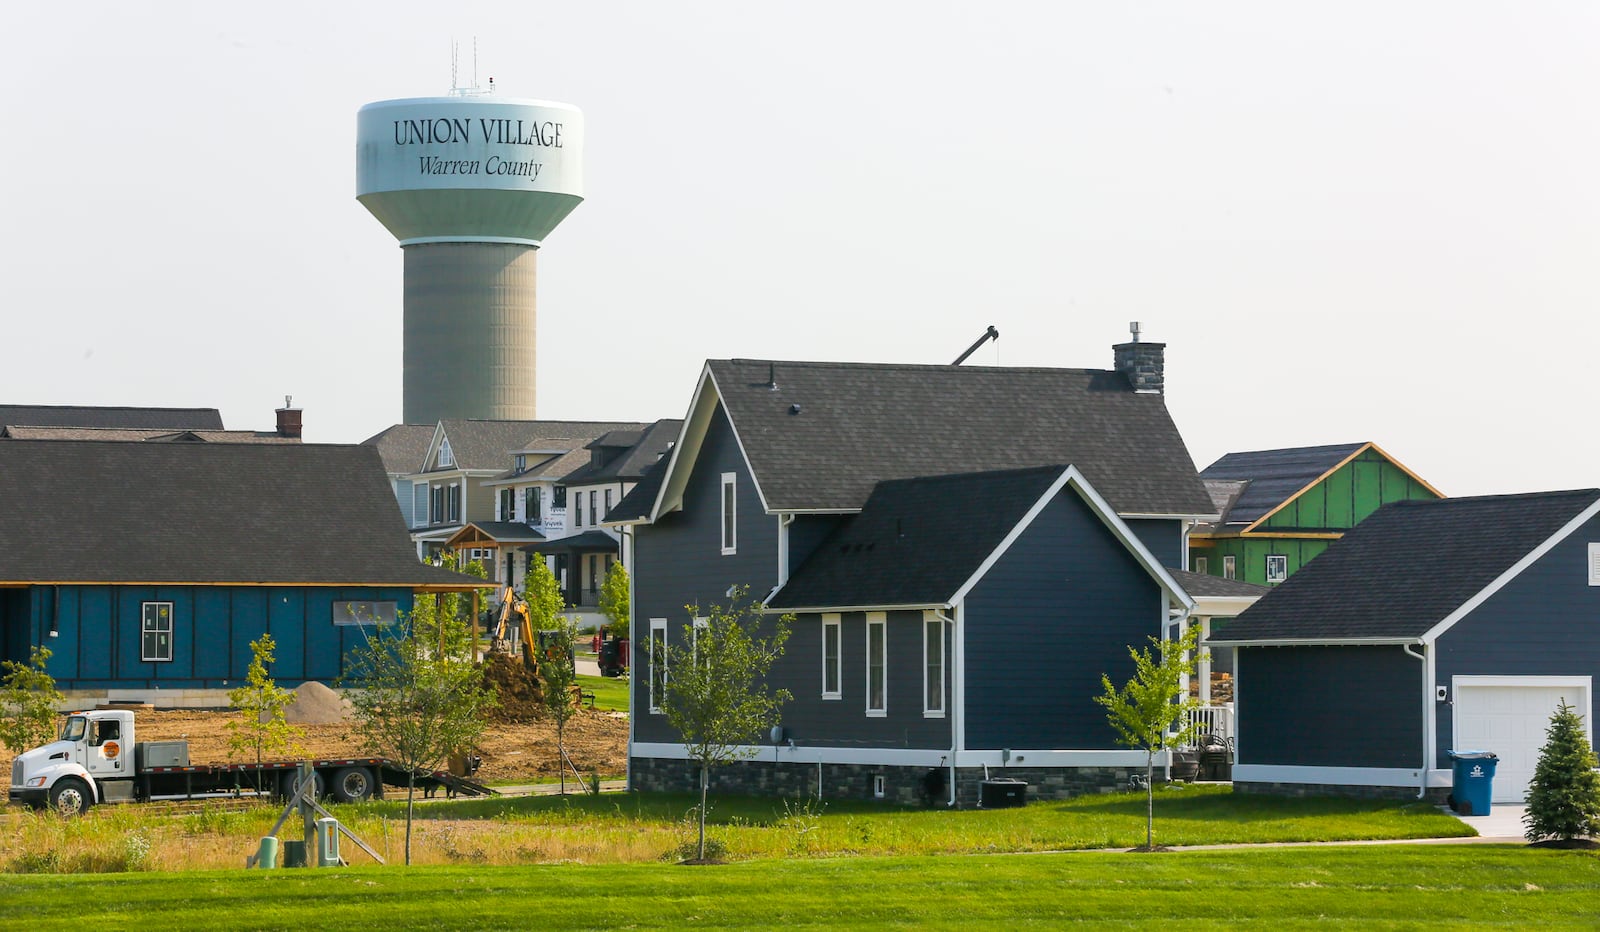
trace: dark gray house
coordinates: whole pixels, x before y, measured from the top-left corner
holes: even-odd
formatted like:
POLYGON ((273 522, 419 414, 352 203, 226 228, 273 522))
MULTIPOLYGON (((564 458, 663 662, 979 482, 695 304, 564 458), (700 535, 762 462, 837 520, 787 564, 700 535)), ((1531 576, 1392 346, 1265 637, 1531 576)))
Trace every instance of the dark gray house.
POLYGON ((627 556, 634 585, 634 666, 629 779, 638 788, 689 788, 692 779, 678 738, 658 712, 660 671, 650 670, 651 643, 683 637, 694 607, 726 603, 730 587, 743 585, 774 612, 794 612, 799 620, 774 678, 792 692, 779 742, 762 745, 756 759, 713 775, 735 790, 974 802, 985 767, 1024 773, 1048 795, 1123 782, 1144 758, 1116 746, 1094 697, 1101 673, 1128 676, 1127 646, 1158 636, 1193 604, 1165 567, 1183 566, 1187 524, 1210 515, 1210 502, 1160 395, 1160 344, 1125 344, 1115 371, 716 360, 706 364, 674 452, 611 511, 607 522, 628 527, 627 556))
POLYGON ((1400 502, 1386 505, 1234 621, 1216 630, 1211 643, 1236 647, 1238 731, 1234 780, 1241 791, 1444 797, 1450 784, 1448 749, 1493 751, 1501 758, 1493 786, 1496 801, 1522 801, 1552 712, 1561 699, 1578 708, 1590 730, 1597 711, 1593 680, 1600 667, 1600 490, 1574 491, 1400 502))
POLYGON ((278 642, 273 675, 283 685, 338 678, 346 653, 364 637, 362 626, 410 611, 415 593, 471 589, 470 578, 418 563, 384 477, 378 453, 370 447, 290 444, 176 443, 12 439, 0 442, 0 659, 25 661, 34 645, 52 650, 48 669, 63 689, 82 697, 136 698, 162 705, 216 705, 224 690, 239 685, 251 658, 249 642, 268 632, 278 642))

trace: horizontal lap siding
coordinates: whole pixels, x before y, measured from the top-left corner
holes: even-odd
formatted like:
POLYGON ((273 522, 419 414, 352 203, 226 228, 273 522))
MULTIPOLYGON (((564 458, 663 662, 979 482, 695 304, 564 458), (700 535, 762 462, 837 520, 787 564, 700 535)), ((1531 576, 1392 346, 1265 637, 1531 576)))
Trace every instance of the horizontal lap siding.
POLYGON ((1237 759, 1240 764, 1386 768, 1417 767, 1420 763, 1423 725, 1421 707, 1422 663, 1396 646, 1363 647, 1247 647, 1238 649, 1235 694, 1238 750, 1237 759))
MULTIPOLYGON (((1591 676, 1600 684, 1600 588, 1587 585, 1587 544, 1600 541, 1600 518, 1595 518, 1573 533, 1438 639, 1437 685, 1449 688, 1455 675, 1538 676, 1591 676)), ((1443 752, 1453 746, 1452 708, 1446 704, 1438 708, 1438 751, 1441 761, 1448 761, 1443 752)), ((1590 708, 1577 710, 1590 722, 1600 721, 1600 698, 1592 688, 1590 708)))
POLYGON ((635 739, 646 742, 671 742, 678 738, 661 715, 648 713, 648 641, 651 617, 668 618, 668 643, 676 643, 691 615, 686 606, 726 605, 729 586, 747 585, 750 599, 763 599, 777 582, 777 517, 766 515, 728 421, 720 407, 714 414, 684 493, 682 509, 635 530, 632 576, 634 607, 631 687, 636 691, 633 708, 640 711, 633 723, 635 739), (721 554, 721 475, 726 472, 736 472, 737 520, 736 554, 721 554))
POLYGON ((963 607, 965 632, 966 747, 977 749, 1020 748, 1103 749, 1118 747, 1114 735, 1094 697, 1100 694, 1102 672, 1120 684, 1134 672, 1127 647, 1147 644, 1146 637, 1158 635, 1165 615, 1165 595, 1120 541, 1070 489, 1063 489, 971 592, 963 607))
MULTIPOLYGON (((822 700, 822 616, 814 614, 798 616, 782 658, 774 665, 772 683, 789 689, 794 699, 784 707, 781 719, 790 737, 804 747, 951 748, 949 718, 927 718, 923 710, 923 614, 917 611, 887 612, 887 673, 886 716, 866 716, 866 613, 844 613, 841 617, 841 699, 822 700)), ((947 629, 945 681, 947 707, 949 702, 952 653, 947 629)))
POLYGON ((1183 526, 1181 522, 1165 519, 1130 519, 1125 522, 1146 547, 1153 554, 1160 565, 1167 568, 1180 568, 1182 564, 1183 538, 1183 526))

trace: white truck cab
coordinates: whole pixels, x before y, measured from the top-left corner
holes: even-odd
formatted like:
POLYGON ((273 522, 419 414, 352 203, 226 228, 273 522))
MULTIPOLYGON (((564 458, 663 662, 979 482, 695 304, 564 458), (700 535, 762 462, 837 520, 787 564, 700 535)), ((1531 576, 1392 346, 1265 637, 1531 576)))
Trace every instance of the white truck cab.
POLYGON ((49 805, 64 812, 83 812, 109 794, 125 798, 131 794, 135 774, 133 761, 135 745, 134 716, 131 711, 106 710, 74 713, 67 718, 57 741, 19 754, 13 762, 9 798, 39 809, 49 805))

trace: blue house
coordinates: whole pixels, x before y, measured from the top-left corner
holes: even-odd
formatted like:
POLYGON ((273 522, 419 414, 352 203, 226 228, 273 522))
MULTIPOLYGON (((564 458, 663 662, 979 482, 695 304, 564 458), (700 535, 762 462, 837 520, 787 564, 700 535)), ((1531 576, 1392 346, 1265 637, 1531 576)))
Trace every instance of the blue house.
POLYGON ((1494 751, 1500 759, 1493 787, 1496 802, 1523 801, 1552 712, 1563 699, 1582 714, 1591 739, 1597 708, 1593 679, 1600 666, 1600 489, 1392 503, 1381 509, 1233 621, 1216 629, 1211 643, 1237 648, 1235 791, 1444 798, 1451 784, 1449 749, 1494 751))
POLYGON ((1143 765, 1143 754, 1118 748, 1094 698, 1102 672, 1121 679, 1132 673, 1126 647, 1165 633, 1194 607, 1168 568, 1184 566, 1186 527, 1215 513, 1160 395, 1161 344, 1118 346, 1116 370, 1078 370, 715 360, 706 364, 674 452, 609 513, 607 522, 624 526, 634 593, 630 784, 641 789, 689 789, 694 778, 680 741, 659 712, 663 671, 651 669, 652 646, 684 637, 695 607, 726 603, 731 586, 745 586, 773 612, 794 613, 798 622, 772 680, 792 692, 778 740, 753 746, 755 760, 717 770, 712 779, 736 791, 972 804, 986 769, 1029 779, 1039 796, 1118 786, 1143 765))
POLYGON ((278 644, 272 673, 282 685, 338 679, 346 653, 364 637, 363 625, 388 621, 412 608, 414 593, 473 589, 469 578, 417 562, 376 453, 368 447, 289 444, 173 443, 6 439, 0 445, 0 659, 25 661, 34 645, 50 648, 49 672, 73 698, 138 699, 164 705, 218 705, 225 690, 239 685, 251 658, 250 641, 270 632, 278 644))

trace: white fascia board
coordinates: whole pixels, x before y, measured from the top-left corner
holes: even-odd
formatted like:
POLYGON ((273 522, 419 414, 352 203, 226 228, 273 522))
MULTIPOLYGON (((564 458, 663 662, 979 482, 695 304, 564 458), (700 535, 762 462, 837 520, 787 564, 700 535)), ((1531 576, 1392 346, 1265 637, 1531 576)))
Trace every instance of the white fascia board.
POLYGON ((796 614, 827 614, 853 612, 922 611, 945 611, 952 607, 948 604, 930 604, 831 606, 786 607, 782 608, 763 607, 761 613, 771 615, 796 614))
POLYGON ((1595 500, 1554 534, 1524 556, 1483 589, 1469 599, 1422 635, 1422 640, 1430 644, 1490 598, 1600 512, 1600 497, 1595 500))
MULTIPOLYGON (((1415 789, 1423 778, 1423 771, 1419 768, 1379 768, 1248 764, 1236 763, 1232 770, 1232 778, 1235 784, 1243 782, 1391 787, 1415 789)), ((1427 773, 1427 784, 1430 788, 1450 786, 1452 781, 1451 770, 1429 769, 1427 773)))
POLYGON ((1420 637, 1372 637, 1370 638, 1324 638, 1231 640, 1214 638, 1207 641, 1211 646, 1256 647, 1340 646, 1399 646, 1424 644, 1420 637))
POLYGON ((1220 514, 1174 514, 1140 513, 1131 512, 1118 514, 1123 520, 1146 519, 1183 520, 1202 522, 1214 522, 1222 520, 1220 514))
POLYGON ((1063 488, 1070 485, 1105 525, 1121 542, 1170 598, 1192 611, 1195 602, 1093 487, 1075 466, 1068 466, 1041 496, 967 581, 948 599, 948 605, 961 602, 1025 531, 1063 488))
POLYGON ((792 508, 771 510, 767 513, 782 517, 795 517, 805 515, 841 515, 858 514, 863 510, 859 507, 851 508, 817 508, 792 508))
MULTIPOLYGON (((949 765, 952 752, 949 748, 912 749, 898 748, 851 748, 799 745, 757 745, 738 748, 749 760, 804 764, 843 764, 893 766, 934 767, 949 765)), ((1040 767, 1144 767, 1146 758, 1142 750, 1031 750, 1010 751, 1010 766, 1040 767)), ((636 742, 629 746, 629 756, 662 759, 689 760, 688 750, 683 744, 636 742)), ((963 751, 956 752, 955 767, 1003 766, 1001 750, 963 751)), ((1157 762, 1161 762, 1165 755, 1157 754, 1157 762)))

